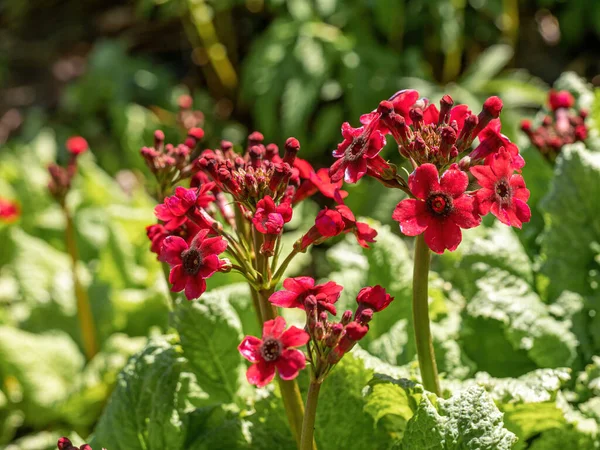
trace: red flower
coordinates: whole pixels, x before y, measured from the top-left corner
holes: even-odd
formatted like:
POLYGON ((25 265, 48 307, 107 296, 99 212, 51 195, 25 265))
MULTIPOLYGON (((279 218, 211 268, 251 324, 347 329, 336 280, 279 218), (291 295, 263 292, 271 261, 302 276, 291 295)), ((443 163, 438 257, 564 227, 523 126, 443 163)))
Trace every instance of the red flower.
POLYGON ((529 222, 531 215, 530 209, 526 202, 530 195, 522 176, 514 173, 511 155, 502 147, 499 152, 493 155, 490 162, 484 166, 475 166, 470 169, 481 187, 475 194, 480 215, 484 215, 491 211, 501 222, 507 225, 521 228, 523 222, 529 222))
POLYGON ((164 239, 160 254, 160 260, 168 263, 171 267, 169 281, 172 285, 171 291, 179 292, 185 289, 185 295, 188 300, 199 298, 206 289, 206 280, 216 272, 222 269, 227 261, 219 259, 218 255, 225 251, 228 243, 221 237, 206 238, 209 230, 201 230, 196 235, 189 246, 183 238, 176 236, 169 236, 164 239))
POLYGON ((347 198, 348 192, 341 190, 343 182, 341 179, 337 182, 332 182, 329 176, 329 170, 326 168, 322 168, 315 172, 314 170, 309 173, 307 179, 305 179, 295 193, 293 203, 295 204, 319 192, 327 198, 335 198, 337 193, 339 193, 340 198, 347 198))
POLYGON ((575 101, 573 95, 569 92, 565 90, 557 91, 552 89, 549 93, 549 96, 548 100, 550 108, 554 111, 561 108, 570 108, 574 105, 575 101))
POLYGON ((79 136, 73 136, 66 141, 66 147, 69 152, 74 155, 78 155, 86 151, 89 147, 87 141, 83 137, 79 136))
POLYGON ((9 223, 13 223, 19 218, 20 214, 20 209, 17 203, 11 201, 6 199, 0 198, 0 222, 9 223))
POLYGON ((175 189, 175 195, 165 198, 164 203, 156 206, 154 211, 157 218, 165 222, 164 226, 168 230, 174 230, 186 222, 186 215, 196 207, 207 207, 215 198, 210 192, 214 186, 213 182, 203 184, 199 189, 189 189, 179 186, 175 189))
POLYGON ((151 251, 159 255, 161 250, 162 244, 165 238, 171 235, 181 237, 186 240, 189 245, 195 236, 201 229, 194 222, 188 221, 176 229, 171 231, 167 230, 162 224, 155 224, 146 227, 146 232, 148 237, 151 242, 151 251))
POLYGON ((84 444, 80 447, 73 446, 72 442, 67 438, 66 437, 62 437, 57 441, 57 446, 59 450, 92 450, 91 446, 87 445, 89 444, 84 444))
POLYGON ((267 195, 257 203, 257 209, 252 220, 255 227, 261 234, 272 234, 279 235, 283 230, 283 225, 291 220, 293 211, 289 203, 284 202, 277 206, 275 204, 271 196, 267 195))
MULTIPOLYGON (((377 285, 375 286, 365 287, 359 291, 356 301, 359 305, 359 310, 368 308, 378 312, 386 308, 394 299, 394 297, 390 296, 382 286, 377 285)), ((359 312, 358 310, 355 317, 359 317, 359 312)))
POLYGON ((339 158, 331 167, 329 173, 332 182, 338 182, 344 178, 347 183, 355 183, 367 173, 367 160, 377 156, 386 143, 384 135, 372 126, 353 128, 347 122, 342 125, 342 133, 344 140, 333 153, 334 157, 339 158))
POLYGON ((501 124, 499 119, 492 119, 489 123, 478 135, 480 143, 469 155, 472 161, 481 160, 485 159, 487 164, 492 155, 498 152, 502 146, 511 154, 514 169, 520 169, 525 166, 525 161, 519 153, 519 148, 505 136, 500 133, 501 124))
POLYGON ((368 242, 373 243, 377 235, 377 231, 373 229, 367 224, 363 222, 357 222, 353 213, 346 205, 337 205, 336 209, 342 217, 344 224, 344 232, 353 232, 357 238, 357 242, 364 248, 369 248, 368 242))
POLYGON ((336 309, 334 305, 339 298, 343 287, 332 281, 319 285, 315 285, 315 279, 308 277, 297 277, 295 278, 287 278, 283 283, 284 290, 273 293, 269 299, 272 304, 286 308, 297 308, 304 309, 304 300, 309 296, 315 296, 318 310, 320 312, 324 310, 329 312, 334 315, 336 314, 336 309))
POLYGON ((415 236, 424 232, 425 241, 431 250, 440 254, 446 249, 451 251, 457 248, 462 239, 460 228, 471 228, 480 224, 481 219, 475 212, 474 199, 465 193, 468 183, 468 176, 454 165, 447 170, 440 179, 436 167, 432 164, 422 164, 409 177, 409 187, 416 199, 405 199, 398 204, 392 215, 393 219, 399 222, 401 231, 408 236, 415 236))
POLYGON ((243 357, 252 363, 246 374, 248 382, 259 387, 263 387, 273 380, 276 369, 283 380, 293 380, 306 365, 306 359, 303 352, 293 348, 305 345, 310 339, 309 335, 303 330, 293 326, 285 331, 286 321, 281 317, 264 322, 262 339, 252 336, 246 336, 237 348, 243 357))
MULTIPOLYGON (((396 92, 389 101, 392 104, 393 112, 404 117, 407 125, 410 125, 412 122, 409 116, 409 112, 419 98, 419 91, 407 89, 396 92)), ((376 110, 372 112, 361 116, 359 121, 365 126, 369 124, 374 120, 378 120, 380 115, 376 110)), ((389 133, 389 130, 382 121, 379 121, 378 128, 381 133, 385 135, 389 133)))

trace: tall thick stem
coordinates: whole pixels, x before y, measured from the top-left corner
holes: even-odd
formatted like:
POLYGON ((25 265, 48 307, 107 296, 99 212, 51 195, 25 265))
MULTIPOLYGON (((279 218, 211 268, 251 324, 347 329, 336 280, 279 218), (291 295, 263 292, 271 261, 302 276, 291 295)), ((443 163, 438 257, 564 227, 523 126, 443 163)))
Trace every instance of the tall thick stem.
POLYGON ((441 394, 430 327, 428 304, 428 279, 430 259, 430 251, 422 234, 416 237, 414 260, 413 285, 413 321, 418 359, 423 385, 425 389, 440 396, 441 394))
POLYGON ((81 333, 85 355, 88 361, 92 359, 98 352, 98 347, 96 335, 96 329, 88 294, 85 288, 82 284, 77 273, 78 253, 75 229, 72 217, 64 204, 63 210, 66 221, 65 237, 67 249, 72 261, 72 275, 76 300, 77 310, 77 315, 81 333))
POLYGON ((312 380, 309 387, 306 404, 302 428, 301 441, 300 450, 312 450, 314 447, 314 434, 316 414, 318 400, 321 384, 318 380, 312 380))
MULTIPOLYGON (((302 426, 304 414, 304 406, 301 394, 296 380, 284 380, 277 376, 278 382, 283 401, 286 414, 292 434, 299 448, 301 444, 301 440, 302 426)), ((277 311, 268 300, 274 289, 258 292, 259 303, 261 304, 262 318, 265 321, 274 319, 277 315, 277 311)), ((317 450, 315 445, 314 450, 317 450)))

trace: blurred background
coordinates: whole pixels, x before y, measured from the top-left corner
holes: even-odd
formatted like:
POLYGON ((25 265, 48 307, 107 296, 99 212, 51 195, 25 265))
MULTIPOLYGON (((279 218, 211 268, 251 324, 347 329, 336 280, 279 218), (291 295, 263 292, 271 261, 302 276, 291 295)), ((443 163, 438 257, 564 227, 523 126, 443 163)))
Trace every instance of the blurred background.
MULTIPOLYGON (((168 142, 181 142, 177 122, 178 100, 183 93, 193 96, 195 110, 202 110, 207 147, 215 147, 222 138, 242 145, 250 131, 260 130, 268 141, 282 145, 287 136, 296 136, 302 144, 301 156, 318 168, 331 165, 331 151, 340 140, 340 124, 346 120, 357 126, 359 117, 400 89, 411 88, 437 102, 444 92, 478 112, 485 97, 498 94, 504 101, 503 132, 521 144, 526 141, 519 128, 521 118, 534 115, 546 104, 548 90, 565 71, 570 71, 564 86, 580 97, 593 95, 579 76, 600 87, 600 1, 581 0, 138 0, 123 2, 112 0, 1 0, 0 5, 0 196, 18 202, 20 213, 17 224, 0 224, 0 450, 55 448, 57 436, 75 431, 85 438, 93 428, 127 358, 144 346, 146 336, 168 331, 166 289, 159 264, 150 250, 144 227, 156 221, 152 213, 155 202, 145 189, 151 176, 138 152, 143 145, 151 145, 156 128, 164 129, 168 142), (79 174, 67 204, 73 213, 79 250, 77 272, 90 297, 100 350, 91 360, 85 357, 77 321, 71 267, 64 239, 65 217, 47 192, 47 164, 68 159, 63 143, 72 135, 84 135, 92 150, 79 159, 79 174)), ((398 195, 375 184, 369 189, 362 184, 347 200, 356 212, 388 223, 398 195)), ((553 168, 536 151, 528 152, 525 177, 532 190, 532 210, 547 191, 553 168)), ((536 260, 544 220, 539 212, 519 236, 531 260, 536 260)), ((318 206, 310 202, 299 215, 309 222, 292 224, 301 231, 310 226, 318 206)), ((584 294, 597 293, 600 272, 594 271, 594 284, 582 282, 584 294)), ((225 274, 212 282, 223 285, 236 280, 225 274)), ((600 264, 585 252, 584 267, 600 264)), ((319 275, 316 263, 304 270, 319 275)))

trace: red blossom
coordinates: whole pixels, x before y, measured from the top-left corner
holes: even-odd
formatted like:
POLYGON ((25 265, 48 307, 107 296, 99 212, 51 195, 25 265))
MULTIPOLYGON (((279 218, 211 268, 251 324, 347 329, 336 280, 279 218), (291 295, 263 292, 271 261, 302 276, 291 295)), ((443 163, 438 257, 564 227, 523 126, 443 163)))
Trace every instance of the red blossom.
POLYGON ((243 357, 252 363, 248 369, 246 375, 248 382, 262 388, 274 379, 276 369, 283 380, 290 380, 296 378, 300 370, 305 369, 306 359, 303 352, 294 348, 305 345, 310 339, 309 334, 293 325, 285 331, 286 321, 281 317, 264 322, 262 339, 252 336, 246 336, 237 348, 243 357))
POLYGON ((355 183, 367 173, 367 160, 376 157, 385 145, 386 141, 384 136, 381 132, 370 125, 366 127, 352 128, 349 123, 345 122, 342 126, 342 133, 344 140, 333 153, 334 157, 339 158, 331 167, 329 172, 332 182, 337 182, 343 179, 349 183, 355 183))
POLYGON ((16 202, 11 201, 7 199, 0 198, 0 222, 8 223, 12 223, 16 221, 20 215, 20 208, 16 202))
POLYGON ((521 228, 523 222, 529 222, 531 215, 530 209, 526 202, 530 195, 522 176, 514 173, 511 155, 502 147, 499 152, 494 155, 486 166, 475 166, 470 169, 481 187, 475 194, 479 213, 484 215, 491 211, 501 222, 507 225, 521 228))
POLYGON ((291 220, 293 211, 289 203, 284 202, 279 205, 276 205, 272 197, 267 195, 257 203, 257 208, 252 220, 256 230, 263 234, 272 234, 279 235, 283 230, 283 225, 291 220))
POLYGON ((79 136, 74 136, 67 139, 66 143, 66 147, 69 152, 74 155, 78 155, 86 151, 89 147, 87 141, 83 137, 79 136))
POLYGON ((279 291, 272 294, 269 300, 274 305, 286 308, 296 308, 305 309, 304 301, 309 296, 314 296, 316 300, 318 311, 327 311, 335 316, 336 310, 334 305, 339 298, 343 287, 332 281, 319 285, 315 285, 315 280, 310 277, 297 277, 295 278, 287 278, 283 283, 284 290, 279 291))
MULTIPOLYGON (((392 96, 389 101, 391 107, 394 113, 403 116, 408 126, 412 123, 409 114, 410 109, 413 107, 419 98, 419 94, 418 91, 408 89, 399 91, 392 96)), ((379 120, 380 114, 376 111, 370 112, 372 113, 365 114, 360 117, 360 122, 364 125, 368 125, 374 120, 379 120)), ((389 133, 389 130, 383 121, 379 121, 377 128, 384 135, 389 133)))
POLYGON ((395 298, 388 294, 382 286, 377 285, 365 287, 358 293, 356 300, 359 305, 355 318, 359 316, 360 311, 367 308, 371 309, 376 312, 384 310, 395 298))
POLYGON ((412 193, 416 198, 403 200, 398 204, 393 213, 392 218, 399 222, 401 231, 408 236, 414 236, 424 233, 425 241, 431 250, 440 254, 446 249, 451 251, 457 248, 462 239, 461 228, 471 228, 480 224, 481 219, 475 211, 474 198, 465 194, 468 183, 468 176, 454 165, 444 173, 440 180, 437 168, 432 164, 422 164, 409 177, 409 186, 412 193))
POLYGON ((488 163, 491 156, 499 151, 502 146, 508 151, 512 158, 514 169, 520 169, 525 166, 525 161, 519 153, 519 148, 500 132, 501 124, 499 119, 492 119, 489 123, 478 135, 480 143, 469 155, 472 161, 484 160, 488 163))
POLYGON ((209 230, 200 230, 189 245, 183 238, 176 236, 168 236, 163 241, 159 259, 168 263, 171 267, 169 281, 172 285, 171 291, 178 292, 185 290, 185 295, 188 300, 199 298, 206 289, 206 279, 225 266, 228 261, 219 259, 218 255, 224 252, 227 247, 227 242, 221 237, 206 238, 209 230))
POLYGON ((293 200, 294 204, 298 203, 303 200, 319 192, 327 198, 335 198, 337 193, 342 199, 347 197, 348 192, 341 190, 343 182, 341 179, 337 182, 332 182, 327 168, 322 168, 317 171, 311 170, 308 174, 307 178, 303 180, 301 184, 295 193, 293 200))
POLYGON ((175 189, 175 195, 165 198, 164 203, 156 206, 154 211, 157 218, 165 223, 164 225, 167 230, 173 230, 184 224, 187 220, 186 215, 191 212, 196 207, 205 207, 215 200, 215 196, 210 193, 214 186, 213 182, 203 184, 199 189, 189 189, 179 186, 175 189))
POLYGON ((551 109, 555 111, 561 108, 570 108, 574 106, 575 100, 573 96, 570 92, 565 90, 557 91, 552 88, 549 93, 548 103, 551 109))
POLYGON ((369 248, 368 243, 373 243, 377 235, 377 231, 370 227, 367 223, 361 222, 357 222, 354 215, 350 209, 350 208, 345 205, 337 205, 336 209, 341 216, 344 223, 344 232, 352 232, 355 234, 358 244, 365 248, 369 248))
POLYGON ((87 444, 83 444, 82 446, 78 447, 74 446, 70 440, 66 437, 60 437, 57 443, 57 446, 59 450, 92 450, 91 446, 87 444))

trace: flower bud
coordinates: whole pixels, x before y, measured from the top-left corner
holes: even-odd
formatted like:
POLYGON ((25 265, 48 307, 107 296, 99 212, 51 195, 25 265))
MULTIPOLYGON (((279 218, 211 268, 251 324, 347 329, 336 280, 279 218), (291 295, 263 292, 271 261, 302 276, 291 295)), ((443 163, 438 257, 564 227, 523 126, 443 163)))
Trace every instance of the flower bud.
POLYGON ((351 310, 346 310, 343 314, 341 320, 341 322, 344 326, 350 323, 352 319, 353 314, 351 310))
POLYGON ((295 138, 291 137, 286 140, 285 147, 285 152, 284 156, 283 161, 288 163, 292 167, 295 160, 297 154, 300 149, 300 142, 295 138))

